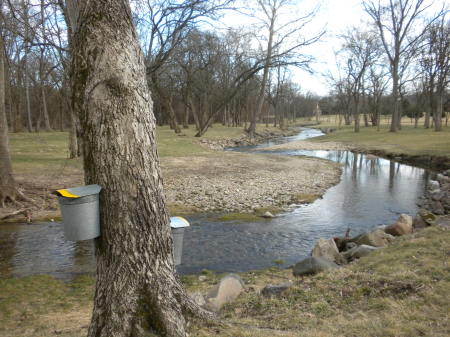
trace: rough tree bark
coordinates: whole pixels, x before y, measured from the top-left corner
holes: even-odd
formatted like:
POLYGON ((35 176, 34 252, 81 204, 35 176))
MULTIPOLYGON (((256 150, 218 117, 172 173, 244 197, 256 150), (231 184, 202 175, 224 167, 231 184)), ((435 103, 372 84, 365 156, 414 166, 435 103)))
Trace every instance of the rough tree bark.
POLYGON ((87 184, 96 183, 104 187, 101 197, 101 237, 96 240, 97 278, 93 313, 88 336, 93 337, 112 336, 119 337, 132 336, 143 321, 161 336, 185 336, 185 315, 189 313, 212 319, 212 315, 196 306, 185 293, 176 276, 172 254, 172 241, 164 195, 155 140, 155 121, 152 109, 152 103, 145 76, 144 58, 139 46, 133 25, 130 7, 127 0, 79 0, 80 7, 76 33, 74 37, 73 60, 71 70, 73 109, 79 112, 83 133, 83 142, 85 178, 87 184))
POLYGON ((0 33, 0 206, 4 208, 5 201, 13 195, 16 185, 12 173, 12 169, 8 145, 9 141, 8 134, 8 128, 6 116, 5 101, 5 71, 4 52, 3 37, 0 33))
POLYGON ((19 198, 34 203, 31 199, 27 198, 22 192, 18 190, 17 185, 14 179, 9 150, 9 144, 8 127, 6 115, 5 98, 5 60, 3 35, 0 26, 0 207, 4 207, 6 201, 10 201, 15 204, 22 206, 17 200, 19 198))

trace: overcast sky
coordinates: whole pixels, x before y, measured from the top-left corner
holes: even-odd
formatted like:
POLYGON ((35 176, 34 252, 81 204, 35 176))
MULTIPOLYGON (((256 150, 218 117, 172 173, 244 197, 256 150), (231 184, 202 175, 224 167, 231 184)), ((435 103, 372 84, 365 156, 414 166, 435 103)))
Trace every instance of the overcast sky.
MULTIPOLYGON (((313 36, 314 32, 326 27, 326 34, 318 43, 304 48, 302 51, 315 57, 316 61, 312 66, 315 74, 311 75, 298 69, 293 70, 293 80, 300 85, 304 93, 309 92, 319 95, 327 95, 330 89, 325 75, 331 71, 336 74, 337 70, 335 58, 335 52, 340 50, 342 42, 338 36, 355 26, 367 28, 372 23, 372 19, 364 12, 362 0, 292 0, 296 5, 292 7, 287 15, 291 19, 305 14, 310 12, 310 10, 320 4, 320 9, 312 22, 307 26, 305 35, 313 36)), ((221 21, 227 25, 235 27, 240 26, 252 26, 251 18, 240 16, 235 13, 228 13, 221 21)), ((448 0, 426 0, 425 4, 432 5, 427 14, 441 10, 443 5, 448 5, 448 0)), ((290 20, 283 15, 284 19, 278 20, 282 23, 290 20)), ((248 3, 255 0, 242 0, 248 3)), ((238 3, 235 5, 239 8, 241 5, 238 3)), ((219 24, 212 24, 216 26, 219 24)))
MULTIPOLYGON (((312 67, 316 73, 313 76, 308 73, 297 69, 293 69, 293 78, 301 87, 304 93, 309 92, 320 95, 328 95, 329 89, 323 74, 327 73, 329 69, 336 69, 334 52, 339 49, 341 43, 338 38, 338 35, 344 33, 348 27, 354 26, 359 24, 363 18, 368 19, 362 8, 361 0, 299 0, 296 7, 297 11, 296 15, 304 15, 320 4, 320 9, 316 16, 307 28, 307 35, 312 36, 325 27, 327 32, 320 42, 305 48, 304 52, 315 57, 316 61, 312 67)), ((251 19, 234 13, 228 13, 222 20, 225 25, 234 27, 251 25, 251 19)))

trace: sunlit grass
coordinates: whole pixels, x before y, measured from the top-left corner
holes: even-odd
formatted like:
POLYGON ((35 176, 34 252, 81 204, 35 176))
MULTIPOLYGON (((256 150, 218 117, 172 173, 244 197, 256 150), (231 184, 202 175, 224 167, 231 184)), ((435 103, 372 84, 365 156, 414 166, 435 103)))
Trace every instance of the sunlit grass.
MULTIPOLYGON (((68 150, 68 138, 69 136, 67 132, 50 132, 30 133, 24 132, 22 133, 10 133, 10 149, 13 165, 14 172, 17 174, 31 174, 35 172, 47 172, 56 174, 62 170, 66 170, 69 168, 76 170, 82 170, 82 163, 81 159, 68 159, 69 155, 68 150)), ((215 152, 200 144, 199 139, 212 139, 237 138, 243 134, 243 127, 227 127, 220 124, 214 124, 202 138, 194 137, 196 130, 191 124, 189 129, 182 129, 182 134, 175 134, 168 126, 156 127, 158 153, 162 157, 199 156, 210 155, 215 152)), ((263 130, 278 131, 280 130, 272 127, 267 128, 262 124, 258 126, 258 130, 263 130)))
POLYGON ((320 128, 332 128, 335 130, 323 137, 315 138, 313 141, 321 142, 332 141, 355 145, 361 148, 368 148, 382 150, 394 153, 402 153, 410 155, 421 155, 450 156, 450 126, 444 126, 442 132, 435 132, 433 128, 425 129, 421 120, 418 128, 414 128, 414 124, 409 118, 404 118, 402 122, 402 129, 397 132, 389 132, 389 121, 384 118, 379 132, 376 127, 367 127, 361 126, 360 133, 355 133, 353 125, 347 126, 343 125, 339 128, 335 116, 323 116, 321 120, 320 128))

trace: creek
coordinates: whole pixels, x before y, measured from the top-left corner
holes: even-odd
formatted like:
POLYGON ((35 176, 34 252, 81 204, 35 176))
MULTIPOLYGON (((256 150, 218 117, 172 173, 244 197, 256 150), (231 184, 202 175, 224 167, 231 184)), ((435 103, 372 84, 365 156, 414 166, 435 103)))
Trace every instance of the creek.
MULTIPOLYGON (((177 267, 179 273, 185 274, 195 273, 205 269, 221 272, 240 272, 276 266, 286 267, 308 256, 317 239, 343 236, 349 227, 352 236, 362 233, 380 225, 393 223, 400 213, 415 214, 418 209, 416 204, 419 197, 423 195, 432 174, 426 170, 377 157, 345 151, 330 151, 280 150, 272 153, 291 156, 308 156, 321 158, 337 162, 342 164, 342 173, 340 182, 328 190, 322 197, 311 204, 301 205, 292 205, 289 210, 271 219, 262 219, 255 222, 214 221, 209 214, 198 214, 186 217, 192 225, 185 231, 182 264, 177 267)), ((61 279, 69 280, 78 274, 95 273, 95 264, 93 240, 74 242, 65 241, 61 223, 22 224, 5 224, 0 226, 0 278, 19 277, 37 274, 49 274, 61 279)), ((265 152, 264 148, 272 145, 324 135, 318 130, 302 128, 298 135, 290 137, 284 137, 262 144, 231 149, 235 151, 244 151, 265 152)))

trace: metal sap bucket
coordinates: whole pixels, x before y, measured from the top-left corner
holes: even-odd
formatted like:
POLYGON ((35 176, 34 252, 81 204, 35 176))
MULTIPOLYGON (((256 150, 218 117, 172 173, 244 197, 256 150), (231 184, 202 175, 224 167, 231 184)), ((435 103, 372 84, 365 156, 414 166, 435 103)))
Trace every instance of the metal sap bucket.
POLYGON ((174 248, 173 252, 175 265, 181 264, 182 252, 184 232, 185 228, 189 226, 189 222, 185 219, 181 217, 175 216, 177 217, 170 217, 170 224, 172 233, 174 248))
POLYGON ((100 236, 100 222, 99 199, 99 194, 102 188, 100 185, 89 185, 85 186, 66 189, 61 189, 54 192, 58 197, 63 221, 65 238, 71 241, 79 241, 93 239, 100 236))

